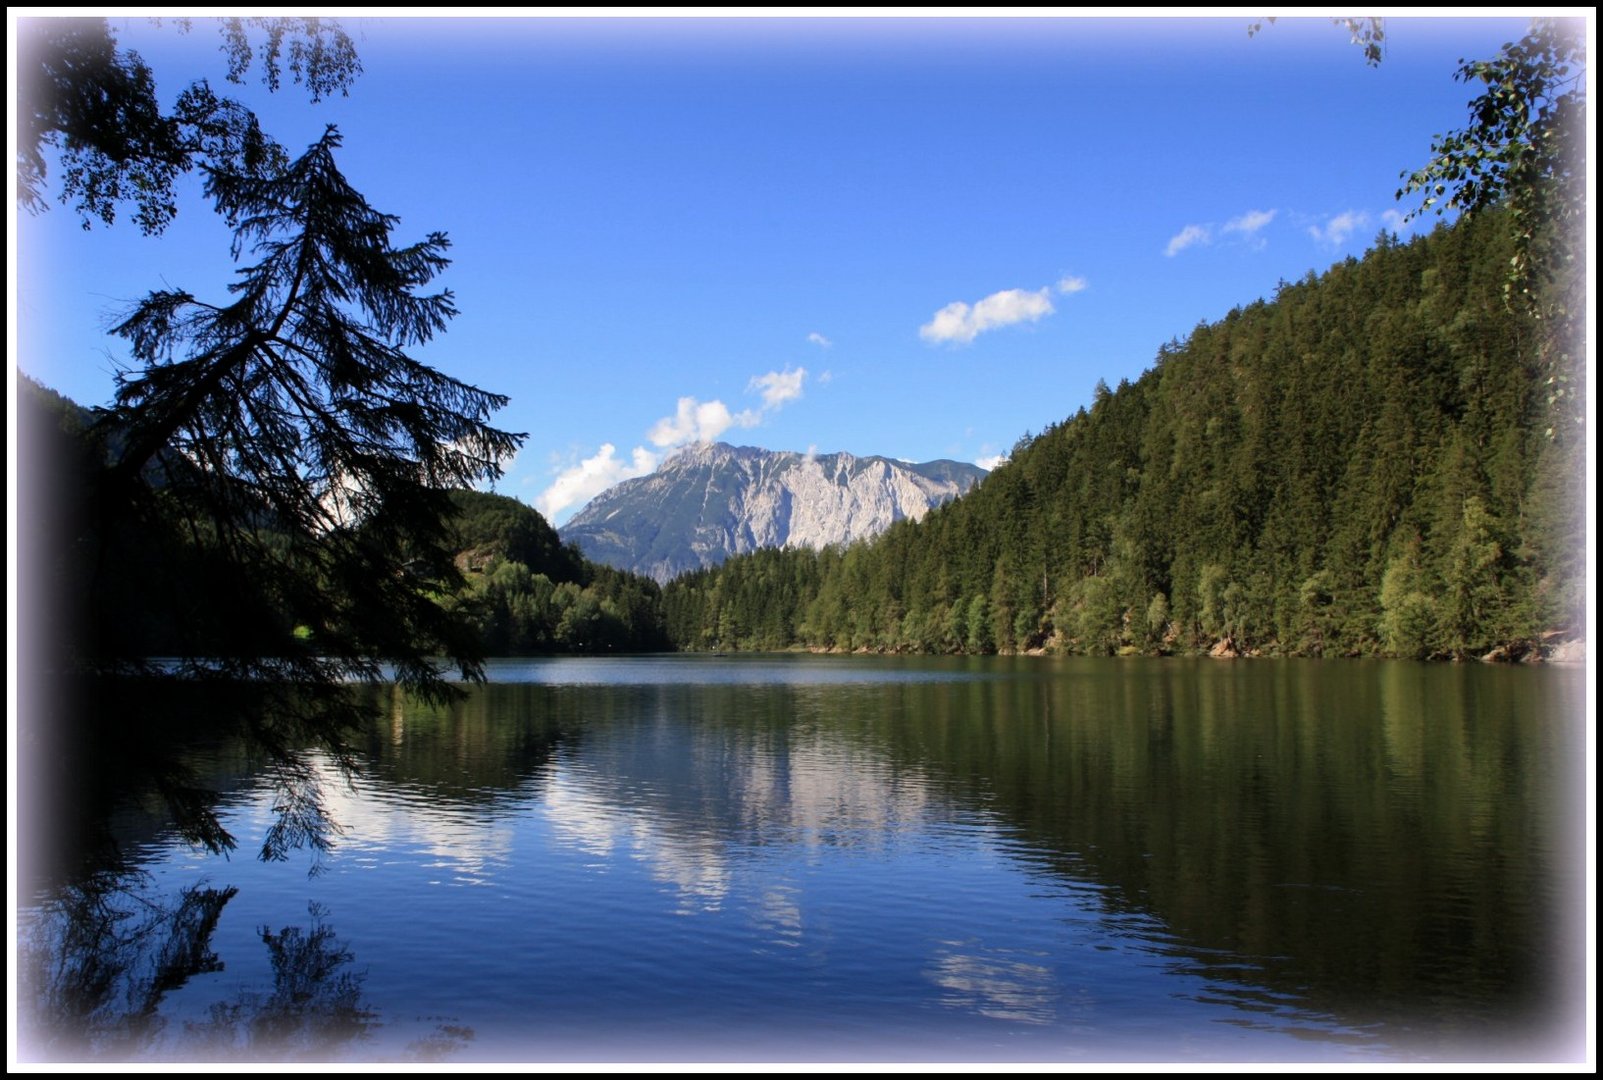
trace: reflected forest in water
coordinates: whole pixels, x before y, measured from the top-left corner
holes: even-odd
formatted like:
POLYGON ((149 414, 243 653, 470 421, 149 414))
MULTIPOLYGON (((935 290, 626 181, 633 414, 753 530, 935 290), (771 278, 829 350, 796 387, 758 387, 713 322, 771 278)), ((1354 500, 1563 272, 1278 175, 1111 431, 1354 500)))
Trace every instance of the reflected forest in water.
MULTIPOLYGON (((705 1000, 682 1024, 702 1056, 720 1058, 722 1021, 757 1032, 790 1017, 790 1057, 809 1058, 806 1033, 842 1023, 842 993, 883 1029, 883 1053, 967 1060, 972 1043, 909 1049, 928 1009, 1022 1041, 979 1044, 1006 1059, 1022 1049, 1051 1059, 1545 1060, 1569 1043, 1584 968, 1572 945, 1585 893, 1575 835, 1564 814, 1582 780, 1566 747, 1582 691, 1578 672, 1390 663, 1221 665, 1205 661, 937 660, 649 658, 492 664, 492 681, 455 705, 421 706, 397 690, 372 689, 377 718, 350 741, 356 788, 326 754, 307 759, 331 823, 330 846, 279 865, 198 857, 135 796, 105 817, 97 853, 118 853, 107 870, 69 873, 24 935, 28 1018, 49 1036, 34 1048, 45 1059, 543 1060, 565 1023, 593 1036, 659 1005, 670 1023, 685 994, 705 1000), (273 920, 252 916, 253 959, 238 927, 224 960, 211 939, 240 890, 271 889, 273 920), (1147 995, 1171 1000, 1182 1035, 1134 1043, 1147 995), (469 974, 444 979, 455 1006, 419 1010, 404 989, 460 963, 469 974), (612 896, 624 874, 640 874, 643 893, 612 896), (383 970, 384 993, 364 994, 365 973, 383 970), (808 971, 819 999, 788 984, 808 971), (227 967, 255 972, 251 983, 229 982, 227 967), (170 885, 199 869, 211 883, 170 885), (856 961, 840 951, 861 936, 856 961)), ((191 778, 215 786, 227 828, 273 829, 282 779, 251 771, 239 740, 218 739, 182 759, 191 778)), ((624 1055, 661 1053, 673 1038, 646 1023, 624 1055)))
MULTIPOLYGON (((238 889, 190 887, 168 902, 141 894, 138 875, 107 873, 68 888, 50 903, 19 949, 20 977, 27 989, 23 1022, 31 1033, 44 1036, 37 1048, 45 1060, 132 1060, 146 1056, 169 1030, 158 1010, 164 998, 196 976, 225 968, 209 945, 216 923, 238 889)), ((355 972, 352 955, 313 904, 307 925, 260 929, 260 941, 272 964, 272 986, 214 1002, 204 1020, 184 1022, 179 1058, 191 1060, 325 1061, 340 1055, 364 1036, 375 1018, 361 998, 361 975, 355 972)))
MULTIPOLYGON (((1586 278, 1570 230, 1584 217, 1583 170, 1563 154, 1584 116, 1580 21, 1539 20, 1497 59, 1543 107, 1523 167, 1462 187, 1462 152, 1525 100, 1483 99, 1405 188, 1460 212, 1456 223, 1346 259, 1159 348, 1153 367, 1032 437, 968 496, 859 545, 756 551, 666 585, 589 562, 530 507, 489 493, 528 437, 491 424, 510 400, 413 359, 456 316, 443 231, 406 239, 342 174, 336 126, 293 154, 263 132, 252 110, 194 81, 166 114, 150 70, 103 19, 31 18, 19 38, 21 204, 36 213, 66 194, 82 214, 160 234, 177 212, 176 180, 191 172, 233 238, 228 282, 162 283, 113 322, 124 353, 111 402, 89 411, 24 378, 18 397, 23 450, 19 680, 19 1046, 28 1062, 762 1060, 1407 1062, 1577 1059, 1584 1032, 1583 708, 1586 560, 1579 380, 1586 278), (877 655, 650 655, 668 648, 877 655), (1430 666, 1423 659, 1531 661, 1430 666)), ((353 41, 331 20, 220 20, 230 79, 256 70, 276 90, 280 49, 314 100, 347 90, 361 70, 353 41)))

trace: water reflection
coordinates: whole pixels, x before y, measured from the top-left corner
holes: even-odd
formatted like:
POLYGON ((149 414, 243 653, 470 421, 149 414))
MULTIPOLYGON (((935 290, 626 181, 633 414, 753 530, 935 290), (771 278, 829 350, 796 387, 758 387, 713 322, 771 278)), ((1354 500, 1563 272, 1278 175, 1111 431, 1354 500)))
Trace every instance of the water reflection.
POLYGON ((801 893, 794 885, 783 882, 772 882, 764 888, 752 922, 762 936, 764 943, 792 949, 801 947, 804 928, 804 919, 801 904, 801 893))
MULTIPOLYGON (((1565 740, 1579 686, 1551 673, 1400 665, 1051 662, 829 661, 816 683, 800 658, 757 663, 654 660, 614 680, 604 664, 522 664, 523 682, 487 685, 450 709, 385 700, 382 720, 355 742, 363 773, 354 791, 331 786, 325 803, 347 831, 314 887, 240 872, 236 881, 278 931, 252 940, 319 974, 303 985, 273 969, 220 1009, 183 1023, 187 1049, 243 1056, 270 1034, 290 1053, 334 1052, 280 1011, 309 993, 344 1024, 349 1053, 389 1058, 604 1059, 625 1030, 645 1058, 671 1034, 693 1058, 780 1030, 801 1047, 891 1045, 911 1060, 1000 1059, 1559 1059, 1573 1047, 1574 978, 1557 967, 1580 876, 1563 829, 1565 740), (340 944, 320 913, 300 921, 308 895, 339 913, 361 911, 360 940, 340 944), (356 948, 372 978, 351 976, 356 948)), ((266 789, 244 784, 233 822, 267 821, 266 789)), ((79 1024, 95 1031, 121 1029, 79 1009, 79 1024)), ((215 961, 244 971, 239 954, 212 946, 215 961)), ((144 1015, 177 1015, 168 991, 144 1015)), ((205 971, 203 947, 172 969, 205 971)), ((124 1038, 134 1057, 167 1052, 124 1038)))
POLYGON ((19 950, 19 990, 24 1000, 24 1058, 31 1060, 84 1061, 147 1058, 210 1060, 330 1060, 364 1038, 377 1019, 362 997, 362 976, 354 971, 353 959, 316 904, 310 905, 308 925, 257 929, 272 970, 270 990, 244 990, 211 1003, 203 1019, 186 1020, 177 1028, 158 1012, 164 1000, 200 976, 222 972, 225 966, 211 942, 222 913, 239 889, 193 886, 166 900, 152 893, 137 874, 104 874, 62 891, 25 929, 19 950))
POLYGON ((539 804, 557 840, 602 861, 622 853, 650 868, 651 877, 676 893, 680 914, 719 911, 741 866, 752 864, 774 849, 798 858, 817 848, 880 852, 938 817, 921 771, 914 767, 891 769, 873 748, 842 743, 834 732, 806 721, 818 703, 792 689, 753 691, 715 686, 693 696, 696 723, 687 726, 681 718, 693 707, 690 698, 658 688, 606 714, 593 711, 582 750, 557 754, 545 774, 539 804))
POLYGON ((201 1060, 279 1060, 324 1061, 346 1054, 348 1045, 364 1038, 377 1019, 362 998, 362 976, 352 971, 353 956, 323 919, 324 912, 314 903, 309 908, 310 923, 306 927, 288 926, 275 932, 264 926, 258 931, 272 966, 272 988, 267 992, 241 991, 236 997, 212 1004, 206 1020, 187 1024, 186 1055, 201 1060))
POLYGON ((1554 1005, 1563 910, 1576 911, 1578 873, 1558 839, 1563 787, 1553 773, 1574 707, 1562 697, 1574 683, 1541 672, 1464 670, 1418 665, 1203 665, 1146 664, 1139 679, 1113 665, 1065 665, 1061 679, 969 685, 898 711, 907 721, 884 735, 886 748, 958 781, 1015 825, 1043 865, 1107 884, 1110 909, 1156 913, 1181 942, 1252 961, 1253 977, 1292 987, 1309 1006, 1381 1025, 1403 1018, 1457 1037, 1467 1012, 1506 1028, 1513 1008, 1529 1021, 1554 1005))
POLYGON ((65 889, 24 931, 18 947, 21 1029, 34 1038, 33 1051, 45 1059, 127 1058, 146 1050, 160 1034, 165 1021, 156 1014, 162 999, 193 977, 222 967, 209 942, 219 916, 238 890, 192 886, 167 903, 154 903, 137 896, 128 875, 103 873, 65 889))
POLYGON ((1059 993, 1054 972, 1041 953, 1034 960, 1014 958, 1005 951, 987 950, 973 943, 946 942, 928 972, 932 982, 943 988, 942 1002, 945 1006, 971 1010, 996 1019, 1033 1024, 1047 1024, 1055 1019, 1059 993))

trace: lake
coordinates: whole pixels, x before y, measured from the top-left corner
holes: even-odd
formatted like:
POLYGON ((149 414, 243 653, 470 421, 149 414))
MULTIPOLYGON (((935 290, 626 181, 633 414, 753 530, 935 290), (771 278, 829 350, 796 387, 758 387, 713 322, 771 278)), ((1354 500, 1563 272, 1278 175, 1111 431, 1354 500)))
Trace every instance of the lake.
POLYGON ((189 849, 133 807, 118 822, 132 873, 24 907, 20 1060, 610 1061, 1259 1062, 1584 1061, 1584 672, 1578 668, 1359 662, 781 656, 505 660, 459 705, 424 708, 380 687, 381 718, 357 740, 363 769, 353 789, 325 768, 324 794, 343 831, 331 852, 264 864, 251 857, 272 819, 274 786, 224 746, 196 759, 224 793, 224 821, 242 843, 230 860, 189 849))

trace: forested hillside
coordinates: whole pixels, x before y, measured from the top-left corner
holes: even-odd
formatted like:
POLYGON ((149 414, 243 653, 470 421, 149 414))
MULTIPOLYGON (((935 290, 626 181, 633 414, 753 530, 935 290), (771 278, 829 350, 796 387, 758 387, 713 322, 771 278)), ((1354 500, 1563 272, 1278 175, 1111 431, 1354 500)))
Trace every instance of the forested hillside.
POLYGON ((1581 632, 1584 565, 1581 437, 1570 425, 1553 426, 1536 324, 1504 299, 1512 248, 1506 221, 1489 212, 1405 244, 1384 233, 1363 260, 1348 259, 1163 347, 1149 372, 1111 391, 1099 382, 1092 406, 1015 447, 1012 459, 967 496, 848 550, 761 552, 670 583, 663 598, 670 637, 687 648, 819 648, 931 652, 1056 651, 1096 654, 1181 651, 1422 657, 1521 656, 1581 632))
MULTIPOLYGON (((117 429, 95 428, 96 415, 23 376, 19 383, 19 417, 34 474, 21 541, 32 566, 61 564, 62 587, 54 591, 55 604, 29 613, 36 631, 69 635, 71 642, 54 646, 70 655, 136 658, 160 655, 272 655, 275 634, 290 634, 316 650, 320 633, 312 626, 296 626, 262 586, 207 547, 212 522, 189 519, 163 496, 165 469, 183 476, 183 462, 168 455, 153 473, 155 492, 137 515, 129 515, 111 528, 95 523, 91 496, 94 462, 121 443, 117 429)), ((454 512, 445 528, 461 585, 442 600, 449 613, 462 616, 481 656, 662 650, 668 647, 661 619, 659 587, 652 580, 589 562, 532 508, 508 496, 462 490, 449 493, 454 512)))
POLYGON ((466 586, 454 600, 479 629, 485 655, 500 656, 564 652, 594 653, 668 649, 660 612, 660 589, 652 579, 588 561, 574 545, 565 545, 539 512, 511 497, 461 490, 451 495, 459 513, 452 521, 453 543, 466 586))
MULTIPOLYGON (((1011 459, 966 496, 851 548, 761 550, 659 587, 649 579, 589 563, 531 508, 505 496, 456 491, 450 543, 465 584, 447 603, 477 629, 483 654, 801 647, 924 652, 1192 652, 1429 657, 1532 656, 1583 631, 1584 550, 1582 441, 1573 424, 1554 423, 1539 325, 1504 298, 1512 242, 1501 218, 1488 214, 1401 245, 1384 233, 1370 253, 1298 282, 1160 349, 1155 365, 1134 383, 1098 387, 1090 407, 1016 446, 1011 459)), ((258 650, 279 613, 190 544, 191 525, 163 518, 155 501, 140 528, 112 538, 81 585, 95 593, 80 627, 116 655, 174 654, 193 638, 225 652, 258 650)), ((26 383, 22 411, 64 443, 34 460, 70 460, 84 414, 63 399, 26 383)), ((75 471, 58 467, 45 486, 57 494, 47 518, 74 504, 75 471)), ((28 537, 48 546, 57 530, 41 525, 28 537)))

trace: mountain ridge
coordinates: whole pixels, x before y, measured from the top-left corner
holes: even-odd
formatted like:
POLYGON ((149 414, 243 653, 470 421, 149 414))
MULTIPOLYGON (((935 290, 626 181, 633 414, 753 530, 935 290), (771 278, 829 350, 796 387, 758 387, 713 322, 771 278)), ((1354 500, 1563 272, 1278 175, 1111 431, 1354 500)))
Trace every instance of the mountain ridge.
POLYGON ((921 518, 929 510, 972 488, 986 473, 980 467, 947 459, 913 464, 877 455, 776 451, 718 442, 698 444, 679 450, 650 475, 627 480, 601 493, 559 530, 565 542, 576 542, 589 559, 665 581, 687 571, 719 565, 726 557, 768 547, 825 547, 877 535, 897 520, 921 518))

